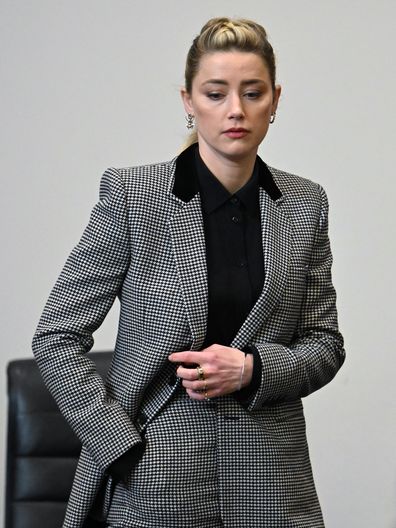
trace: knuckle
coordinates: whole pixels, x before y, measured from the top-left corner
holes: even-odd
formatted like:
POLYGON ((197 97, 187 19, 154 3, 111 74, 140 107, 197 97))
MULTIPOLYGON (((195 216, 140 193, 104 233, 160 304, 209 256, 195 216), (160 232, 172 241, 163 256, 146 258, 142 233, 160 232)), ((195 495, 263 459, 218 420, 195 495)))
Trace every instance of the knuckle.
POLYGON ((218 369, 217 365, 213 364, 215 365, 211 365, 208 369, 208 375, 213 376, 217 374, 218 373, 218 369))
POLYGON ((215 363, 216 359, 216 354, 212 352, 211 354, 210 352, 210 362, 211 364, 215 363))

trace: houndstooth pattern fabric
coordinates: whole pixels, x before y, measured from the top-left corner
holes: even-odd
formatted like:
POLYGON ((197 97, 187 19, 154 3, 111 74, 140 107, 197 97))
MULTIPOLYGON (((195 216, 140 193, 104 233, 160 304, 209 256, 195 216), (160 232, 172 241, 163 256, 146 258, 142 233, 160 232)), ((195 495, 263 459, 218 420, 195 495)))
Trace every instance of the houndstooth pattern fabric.
MULTIPOLYGON (((168 408, 179 388, 174 366, 166 359, 171 352, 190 349, 199 350, 205 338, 207 310, 207 288, 204 233, 199 192, 187 199, 175 191, 175 179, 182 177, 188 182, 188 159, 192 154, 186 151, 172 161, 148 166, 106 170, 101 181, 99 200, 81 239, 67 261, 46 305, 33 340, 33 350, 43 377, 63 413, 83 443, 83 447, 63 528, 82 528, 90 511, 104 520, 119 496, 105 471, 114 460, 155 429, 164 414, 165 437, 187 438, 197 427, 192 414, 190 420, 172 420, 168 408), (92 333, 99 327, 117 296, 120 301, 120 321, 112 364, 105 385, 98 375, 87 353, 93 345, 92 333)), ((263 292, 231 344, 239 349, 250 343, 257 347, 263 364, 262 383, 246 410, 230 396, 217 399, 208 439, 216 439, 217 505, 220 510, 223 525, 231 528, 244 527, 321 528, 323 522, 310 468, 301 398, 320 388, 332 379, 344 361, 343 341, 338 331, 334 289, 331 280, 331 255, 327 233, 327 199, 321 187, 305 179, 271 168, 272 177, 283 196, 275 199, 261 187, 260 202, 265 274, 263 292)), ((188 453, 174 458, 173 478, 186 471, 189 460, 188 453)), ((189 505, 190 522, 209 507, 201 499, 189 505)), ((160 526, 190 526, 179 509, 174 509, 173 521, 160 526)), ((144 524, 140 514, 123 526, 159 526, 146 515, 144 524)), ((144 456, 142 468, 154 470, 144 456)), ((159 505, 154 492, 148 504, 159 505)), ((196 471, 205 470, 205 459, 196 471)))
POLYGON ((126 483, 119 483, 115 489, 107 522, 113 527, 126 526, 150 527, 155 526, 173 526, 177 519, 177 526, 189 528, 203 526, 217 528, 222 525, 219 500, 218 471, 218 439, 217 435, 218 407, 216 402, 198 402, 189 398, 185 391, 180 390, 148 426, 144 433, 147 444, 145 455, 132 471, 126 483), (185 460, 185 464, 174 464, 177 459, 185 460), (194 427, 189 426, 193 417, 194 427))

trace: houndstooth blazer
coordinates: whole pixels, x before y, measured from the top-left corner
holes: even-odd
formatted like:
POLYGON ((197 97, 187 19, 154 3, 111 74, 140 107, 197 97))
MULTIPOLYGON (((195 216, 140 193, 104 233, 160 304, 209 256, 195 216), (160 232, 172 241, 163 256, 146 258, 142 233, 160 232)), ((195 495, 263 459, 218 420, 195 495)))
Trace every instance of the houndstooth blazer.
MULTIPOLYGON (((33 340, 33 350, 44 380, 83 445, 63 528, 81 528, 91 511, 99 512, 104 520, 111 499, 112 481, 105 471, 113 461, 140 441, 145 429, 167 403, 181 381, 175 379, 175 367, 166 359, 171 352, 189 349, 199 350, 205 338, 207 311, 207 280, 203 223, 192 146, 170 162, 130 168, 106 170, 101 181, 100 198, 80 241, 71 254, 48 300, 33 340), (87 353, 93 345, 92 333, 99 327, 118 295, 121 307, 118 334, 111 367, 105 384, 98 375, 87 353)), ((327 199, 322 187, 310 181, 270 167, 271 178, 258 157, 260 169, 260 205, 265 274, 263 292, 231 343, 237 349, 253 343, 260 353, 262 364, 262 383, 245 410, 230 396, 219 398, 220 413, 242 413, 247 425, 235 435, 224 421, 225 445, 232 444, 232 451, 222 453, 230 484, 223 498, 224 525, 232 527, 319 527, 323 524, 315 493, 308 455, 301 398, 320 388, 332 379, 344 361, 343 341, 337 327, 336 298, 331 279, 331 255, 327 231, 327 199), (239 456, 246 470, 246 475, 231 472, 239 456), (262 480, 256 475, 265 475, 265 492, 262 480)))

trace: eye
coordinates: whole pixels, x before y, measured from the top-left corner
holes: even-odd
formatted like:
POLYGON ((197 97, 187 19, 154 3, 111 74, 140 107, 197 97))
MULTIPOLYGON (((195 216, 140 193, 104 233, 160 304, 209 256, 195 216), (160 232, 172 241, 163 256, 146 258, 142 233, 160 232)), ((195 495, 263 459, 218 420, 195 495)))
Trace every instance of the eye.
POLYGON ((248 99, 256 99, 260 97, 261 96, 261 92, 257 91, 249 91, 244 94, 244 96, 248 99))
POLYGON ((223 96, 223 94, 219 92, 209 92, 208 94, 207 92, 207 97, 215 101, 220 100, 223 96))

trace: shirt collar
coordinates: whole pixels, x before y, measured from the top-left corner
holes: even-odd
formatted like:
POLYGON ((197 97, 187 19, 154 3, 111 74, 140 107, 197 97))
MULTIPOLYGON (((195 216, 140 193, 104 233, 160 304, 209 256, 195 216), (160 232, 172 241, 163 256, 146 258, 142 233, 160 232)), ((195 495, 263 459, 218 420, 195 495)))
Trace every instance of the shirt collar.
POLYGON ((259 193, 259 182, 258 167, 256 162, 251 177, 245 185, 235 193, 231 194, 220 182, 207 167, 199 154, 198 148, 195 151, 195 163, 197 172, 202 204, 204 211, 209 214, 229 200, 236 196, 244 206, 247 211, 253 214, 257 212, 259 205, 258 201, 259 193))
MULTIPOLYGON (((198 148, 198 143, 194 143, 179 154, 173 161, 174 172, 171 192, 179 199, 186 203, 190 201, 199 191, 198 178, 195 157, 195 152, 198 148)), ((271 171, 258 155, 256 161, 256 167, 258 167, 258 186, 263 189, 273 201, 280 199, 283 195, 277 184, 271 171)))

